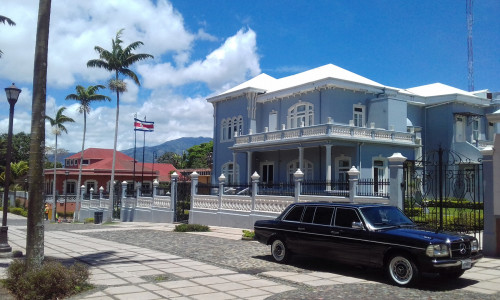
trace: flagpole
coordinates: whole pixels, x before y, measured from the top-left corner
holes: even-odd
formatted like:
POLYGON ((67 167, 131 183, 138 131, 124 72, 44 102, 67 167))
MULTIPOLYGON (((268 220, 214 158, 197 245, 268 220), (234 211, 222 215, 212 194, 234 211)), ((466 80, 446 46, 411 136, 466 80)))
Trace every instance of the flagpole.
POLYGON ((136 184, 135 180, 136 162, 136 132, 137 132, 135 127, 135 123, 137 116, 137 114, 135 114, 134 117, 134 155, 133 160, 134 158, 133 167, 133 188, 135 191, 136 184))
MULTIPOLYGON (((145 160, 144 156, 145 150, 145 135, 146 131, 143 131, 143 147, 142 164, 142 170, 141 187, 142 187, 144 183, 144 165, 145 161, 143 160, 145 160)), ((147 121, 145 115, 144 120, 145 121, 147 121)))

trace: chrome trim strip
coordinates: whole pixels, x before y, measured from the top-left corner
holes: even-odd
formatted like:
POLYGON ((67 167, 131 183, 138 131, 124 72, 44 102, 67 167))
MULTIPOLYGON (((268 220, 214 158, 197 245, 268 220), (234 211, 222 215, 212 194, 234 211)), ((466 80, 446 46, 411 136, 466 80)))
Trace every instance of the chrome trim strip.
POLYGON ((420 250, 426 250, 426 248, 422 248, 411 246, 399 244, 391 243, 362 239, 353 238, 341 236, 336 236, 324 234, 319 234, 301 231, 289 230, 272 228, 268 227, 259 227, 261 226, 255 227, 254 225, 254 228, 273 230, 278 231, 282 231, 295 233, 306 234, 306 233, 310 235, 322 236, 334 238, 339 238, 353 240, 367 242, 386 245, 405 247, 420 250))

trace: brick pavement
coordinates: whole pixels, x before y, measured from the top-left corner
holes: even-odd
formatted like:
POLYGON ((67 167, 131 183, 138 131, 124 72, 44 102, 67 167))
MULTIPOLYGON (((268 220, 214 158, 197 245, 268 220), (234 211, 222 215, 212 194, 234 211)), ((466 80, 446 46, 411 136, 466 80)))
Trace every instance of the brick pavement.
MULTIPOLYGON (((280 265, 271 261, 268 247, 257 243, 241 241, 241 229, 212 227, 212 233, 172 233, 173 224, 121 223, 115 225, 47 224, 45 236, 45 255, 68 261, 83 261, 91 266, 91 282, 96 286, 94 290, 74 296, 73 299, 312 299, 339 297, 357 299, 429 298, 436 299, 495 299, 500 297, 500 259, 485 258, 456 282, 440 283, 431 278, 424 281, 423 287, 413 288, 400 288, 389 285, 381 276, 381 272, 327 264, 314 259, 302 258, 293 259, 290 265, 280 265)), ((24 251, 25 239, 25 226, 9 226, 9 244, 16 250, 24 251)), ((10 259, 0 259, 0 276, 4 276, 3 272, 10 259)))

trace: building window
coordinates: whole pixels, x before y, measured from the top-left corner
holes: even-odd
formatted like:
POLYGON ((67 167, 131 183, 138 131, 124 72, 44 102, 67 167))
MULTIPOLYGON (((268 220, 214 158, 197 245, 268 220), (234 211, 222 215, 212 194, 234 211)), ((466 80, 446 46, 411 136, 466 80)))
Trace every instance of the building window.
POLYGON ((261 163, 261 182, 265 184, 273 184, 274 180, 274 163, 272 162, 263 162, 265 163, 261 163))
POLYGON ((472 140, 474 141, 478 141, 480 136, 479 137, 480 121, 479 119, 474 119, 472 122, 472 140))
POLYGON ((465 120, 463 116, 456 116, 455 123, 455 142, 464 142, 465 140, 465 120))
POLYGON ((97 183, 94 181, 87 181, 85 185, 86 187, 86 194, 89 195, 90 193, 90 189, 92 188, 94 190, 93 193, 94 194, 98 193, 97 187, 96 189, 97 183))
POLYGON ((365 106, 363 105, 354 105, 353 108, 353 118, 354 126, 360 127, 364 127, 365 117, 365 106))
POLYGON ((488 137, 490 141, 493 141, 495 135, 494 124, 491 122, 489 122, 488 125, 488 137))
POLYGON ((88 165, 89 164, 89 160, 88 159, 84 159, 83 161, 82 159, 82 165, 88 165))
POLYGON ((298 101, 300 102, 289 108, 288 113, 287 122, 288 120, 288 128, 297 128, 305 126, 310 126, 314 125, 314 107, 311 103, 298 101))
POLYGON ((373 189, 374 195, 385 194, 383 195, 387 194, 387 187, 388 186, 384 185, 384 180, 387 180, 387 160, 385 159, 380 156, 373 159, 373 165, 372 163, 373 173, 373 184, 374 182, 373 189))
POLYGON ((76 182, 74 181, 66 181, 65 188, 65 194, 72 194, 72 195, 76 194, 76 182))
MULTIPOLYGON (((303 160, 303 168, 301 168, 301 170, 304 174, 304 180, 314 180, 313 175, 313 164, 308 160, 303 160)), ((288 164, 287 168, 288 170, 288 179, 289 183, 294 182, 294 176, 293 174, 300 168, 299 163, 299 159, 292 161, 288 164)))
POLYGON ((222 120, 221 125, 221 141, 228 141, 233 140, 235 132, 239 136, 243 134, 243 119, 242 115, 237 117, 229 118, 222 120))
POLYGON ((341 190, 348 190, 349 188, 348 179, 349 181, 349 176, 347 172, 349 171, 351 164, 351 158, 346 156, 345 157, 343 153, 340 157, 335 158, 336 175, 335 177, 337 181, 337 185, 334 189, 341 190))
POLYGON ((276 131, 278 129, 277 124, 277 113, 276 111, 272 111, 269 115, 269 119, 268 130, 271 131, 276 131))
POLYGON ((238 178, 238 167, 237 165, 235 169, 233 166, 233 164, 232 162, 228 162, 222 166, 222 173, 226 178, 226 184, 235 184, 238 178))

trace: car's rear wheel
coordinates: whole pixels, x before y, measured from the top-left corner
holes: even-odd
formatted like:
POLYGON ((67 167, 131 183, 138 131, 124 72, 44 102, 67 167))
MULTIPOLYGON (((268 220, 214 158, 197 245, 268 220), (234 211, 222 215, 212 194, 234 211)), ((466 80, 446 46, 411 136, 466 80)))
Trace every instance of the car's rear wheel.
POLYGON ((274 260, 279 263, 284 263, 289 260, 290 254, 285 243, 280 239, 275 239, 271 245, 271 253, 273 257, 274 260))
POLYGON ((406 286, 414 284, 419 280, 419 272, 417 267, 411 258, 405 255, 393 255, 393 256, 389 258, 386 268, 390 279, 393 283, 399 286, 406 286))

